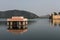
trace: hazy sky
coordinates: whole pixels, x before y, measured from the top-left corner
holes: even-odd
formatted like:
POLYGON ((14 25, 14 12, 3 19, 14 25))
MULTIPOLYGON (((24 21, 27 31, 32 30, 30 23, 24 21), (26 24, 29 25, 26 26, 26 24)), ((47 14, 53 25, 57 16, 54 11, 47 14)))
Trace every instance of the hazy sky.
POLYGON ((24 10, 32 12, 40 16, 40 15, 44 15, 49 14, 55 11, 58 12, 60 11, 60 0, 0 0, 0 11, 9 10, 17 9, 20 10, 24 10))

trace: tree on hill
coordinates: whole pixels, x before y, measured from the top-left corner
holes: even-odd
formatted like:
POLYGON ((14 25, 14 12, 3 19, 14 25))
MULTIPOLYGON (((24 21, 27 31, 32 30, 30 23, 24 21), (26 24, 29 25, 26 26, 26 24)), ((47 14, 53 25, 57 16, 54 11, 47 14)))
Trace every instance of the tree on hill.
POLYGON ((54 11, 54 15, 57 15, 56 11, 55 13, 54 11))
POLYGON ((57 13, 60 15, 60 12, 57 13))

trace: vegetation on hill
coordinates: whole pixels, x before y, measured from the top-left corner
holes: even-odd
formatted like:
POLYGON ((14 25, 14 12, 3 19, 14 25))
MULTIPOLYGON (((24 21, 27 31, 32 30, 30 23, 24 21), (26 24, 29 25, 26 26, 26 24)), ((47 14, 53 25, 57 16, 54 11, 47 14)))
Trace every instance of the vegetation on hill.
POLYGON ((31 19, 34 18, 38 18, 40 17, 35 14, 27 11, 19 10, 9 10, 7 11, 0 11, 0 18, 11 18, 13 16, 25 16, 23 17, 31 19))

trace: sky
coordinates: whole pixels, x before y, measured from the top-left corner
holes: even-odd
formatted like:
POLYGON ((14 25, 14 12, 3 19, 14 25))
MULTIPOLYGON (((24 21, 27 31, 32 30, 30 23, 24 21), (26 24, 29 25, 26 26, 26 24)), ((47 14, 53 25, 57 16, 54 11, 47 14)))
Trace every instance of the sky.
POLYGON ((39 16, 44 15, 50 14, 54 12, 58 12, 56 13, 60 12, 60 0, 0 0, 0 11, 12 10, 16 9, 19 10, 23 10, 31 12, 39 16))

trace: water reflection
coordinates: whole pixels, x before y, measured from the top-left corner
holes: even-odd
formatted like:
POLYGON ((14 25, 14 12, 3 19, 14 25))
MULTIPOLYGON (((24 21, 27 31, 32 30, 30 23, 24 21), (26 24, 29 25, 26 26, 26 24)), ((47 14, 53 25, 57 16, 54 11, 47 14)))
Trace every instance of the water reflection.
POLYGON ((13 33, 14 34, 22 34, 28 31, 28 29, 19 29, 21 30, 17 29, 18 30, 11 29, 13 30, 10 29, 6 31, 13 33))
POLYGON ((60 26, 60 20, 51 20, 51 24, 53 24, 54 26, 58 26, 56 25, 60 26))
POLYGON ((30 25, 36 23, 38 21, 28 21, 28 25, 30 25))
POLYGON ((7 31, 15 34, 21 34, 25 32, 27 32, 28 28, 27 28, 27 25, 21 25, 19 27, 16 26, 14 27, 14 26, 11 26, 12 28, 10 28, 10 26, 8 26, 8 30, 7 31), (19 27, 21 27, 19 28, 19 27))

